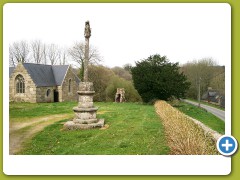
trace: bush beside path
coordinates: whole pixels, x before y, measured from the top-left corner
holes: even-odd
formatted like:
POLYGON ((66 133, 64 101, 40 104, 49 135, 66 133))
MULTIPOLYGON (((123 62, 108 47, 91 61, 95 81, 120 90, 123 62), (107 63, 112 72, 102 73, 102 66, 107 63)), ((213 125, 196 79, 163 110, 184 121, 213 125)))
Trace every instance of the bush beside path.
POLYGON ((218 154, 215 144, 210 134, 204 132, 204 131, 201 127, 194 123, 192 119, 188 117, 164 101, 157 101, 155 104, 155 108, 162 121, 166 135, 166 138, 171 151, 170 154, 183 155, 209 155, 218 154))

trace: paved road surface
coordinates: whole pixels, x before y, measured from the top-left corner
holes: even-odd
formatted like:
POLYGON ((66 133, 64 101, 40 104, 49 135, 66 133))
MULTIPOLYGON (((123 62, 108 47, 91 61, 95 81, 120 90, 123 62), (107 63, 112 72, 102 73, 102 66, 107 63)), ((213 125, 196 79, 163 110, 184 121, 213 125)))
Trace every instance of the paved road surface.
MULTIPOLYGON (((209 112, 220 118, 221 120, 225 121, 225 111, 219 109, 203 104, 201 104, 201 107, 205 109, 209 112)), ((184 101, 193 105, 198 106, 198 104, 199 103, 188 100, 184 99, 183 101, 184 101)))

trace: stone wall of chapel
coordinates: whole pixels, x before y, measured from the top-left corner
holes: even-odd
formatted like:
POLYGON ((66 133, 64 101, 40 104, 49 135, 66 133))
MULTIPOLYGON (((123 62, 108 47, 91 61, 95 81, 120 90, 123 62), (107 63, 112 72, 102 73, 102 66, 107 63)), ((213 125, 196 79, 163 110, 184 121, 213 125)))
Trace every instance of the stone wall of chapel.
POLYGON ((57 86, 56 91, 58 91, 59 95, 59 102, 63 102, 62 95, 62 86, 57 86))
POLYGON ((54 89, 56 89, 56 87, 37 87, 36 90, 36 102, 54 102, 54 89), (50 93, 47 94, 47 93, 48 89, 50 93))
POLYGON ((30 76, 27 71, 21 63, 19 63, 12 73, 9 79, 9 99, 11 103, 11 101, 20 102, 32 102, 32 103, 36 102, 36 88, 35 84, 30 76), (18 75, 22 75, 24 79, 25 85, 25 93, 17 93, 16 90, 16 86, 15 82, 16 78, 18 75))
POLYGON ((59 91, 59 98, 62 93, 61 98, 62 98, 60 102, 69 101, 78 101, 78 95, 77 93, 78 89, 78 85, 76 81, 76 77, 74 73, 73 74, 72 70, 70 66, 63 81, 61 88, 61 93, 59 91), (69 81, 71 78, 71 89, 69 93, 69 81))

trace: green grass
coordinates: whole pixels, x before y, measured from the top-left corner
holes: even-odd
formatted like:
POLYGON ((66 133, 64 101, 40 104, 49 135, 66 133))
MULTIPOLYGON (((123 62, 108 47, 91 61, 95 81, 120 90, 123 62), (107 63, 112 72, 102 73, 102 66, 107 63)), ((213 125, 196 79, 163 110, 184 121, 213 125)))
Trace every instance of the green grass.
POLYGON ((20 118, 29 118, 43 116, 55 114, 60 114, 69 113, 73 112, 72 109, 73 106, 77 106, 77 103, 75 102, 65 102, 61 103, 10 103, 10 109, 9 107, 10 115, 10 119, 15 118, 13 119, 20 118))
POLYGON ((206 125, 212 129, 220 133, 220 134, 224 134, 225 132, 225 125, 224 121, 223 121, 217 117, 203 109, 195 106, 193 105, 187 104, 189 103, 180 102, 180 104, 176 106, 174 106, 180 110, 180 111, 193 118, 198 120, 206 125))
MULTIPOLYGON (((134 155, 138 154, 140 155, 153 154, 157 155, 169 153, 169 149, 166 143, 163 127, 159 118, 153 106, 130 103, 95 103, 95 106, 100 106, 98 118, 105 118, 105 123, 110 126, 106 129, 79 130, 77 131, 62 131, 63 125, 67 120, 62 120, 46 127, 43 131, 39 132, 33 139, 25 143, 25 149, 19 154, 34 155, 40 154, 45 155, 75 155, 81 155, 85 154, 90 155, 134 155)), ((16 112, 17 106, 16 104, 10 104, 10 117, 23 117, 27 115, 31 117, 41 115, 46 115, 56 113, 65 113, 72 112, 72 107, 76 105, 76 103, 65 103, 31 104, 23 103, 24 110, 21 109, 21 113, 16 112), (29 115, 28 109, 32 109, 29 115), (37 111, 43 111, 41 113, 37 111)))

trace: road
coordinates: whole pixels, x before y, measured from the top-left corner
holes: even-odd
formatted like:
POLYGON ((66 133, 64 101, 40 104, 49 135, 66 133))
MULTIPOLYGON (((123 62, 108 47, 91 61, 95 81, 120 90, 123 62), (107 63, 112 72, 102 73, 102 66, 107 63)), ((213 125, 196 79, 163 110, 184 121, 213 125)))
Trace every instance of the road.
MULTIPOLYGON (((205 109, 209 112, 220 118, 221 120, 225 121, 225 111, 215 108, 214 107, 203 104, 201 104, 201 107, 205 109)), ((198 106, 198 104, 199 103, 195 102, 189 100, 183 99, 183 101, 193 105, 198 106)))

